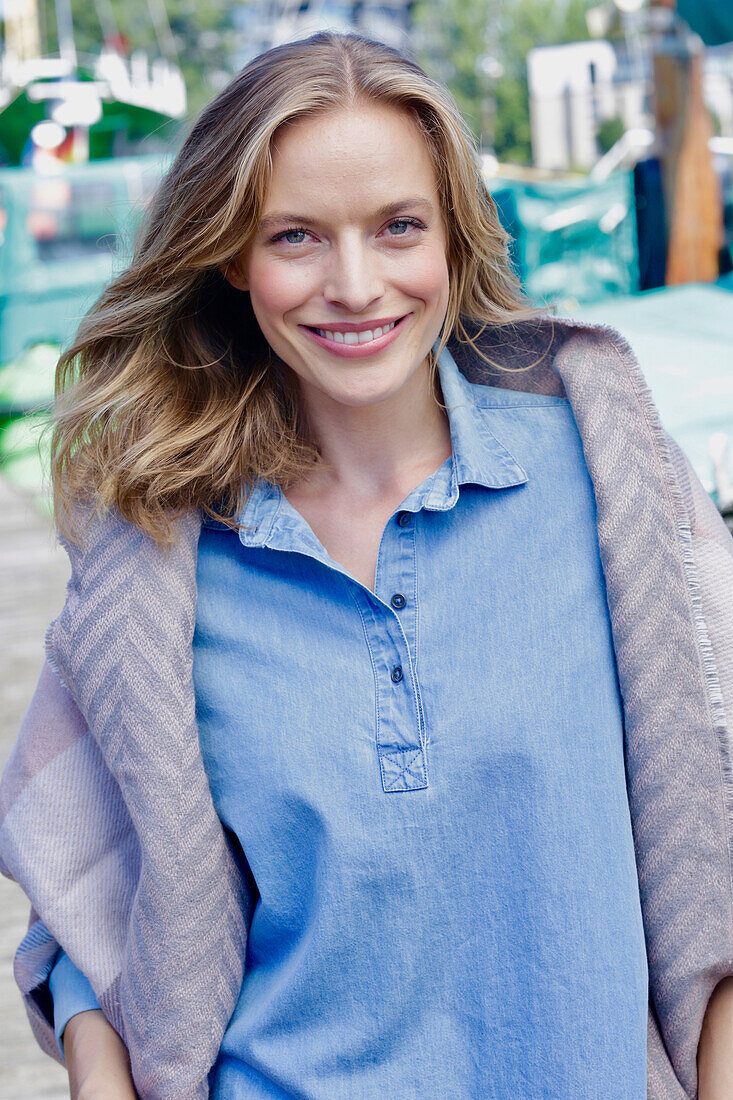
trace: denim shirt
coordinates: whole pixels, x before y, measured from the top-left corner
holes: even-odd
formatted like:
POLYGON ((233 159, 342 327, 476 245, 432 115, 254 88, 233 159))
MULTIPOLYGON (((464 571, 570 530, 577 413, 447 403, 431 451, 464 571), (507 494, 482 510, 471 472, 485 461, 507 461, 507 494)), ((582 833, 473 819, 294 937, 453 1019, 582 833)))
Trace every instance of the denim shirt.
MULTIPOLYGON (((317 1100, 535 1097, 636 1100, 646 1097, 647 964, 625 778, 623 718, 598 544, 593 490, 571 408, 567 400, 468 383, 445 348, 438 362, 453 454, 402 501, 382 530, 373 592, 335 561, 277 485, 258 481, 239 519, 250 528, 238 533, 205 524, 199 545, 194 677, 201 749, 217 813, 241 846, 242 866, 256 896, 241 992, 209 1079, 214 1100, 296 1097, 317 1100)), ((96 1003, 85 980, 62 951, 51 975, 57 1039, 70 1015, 96 1003)))

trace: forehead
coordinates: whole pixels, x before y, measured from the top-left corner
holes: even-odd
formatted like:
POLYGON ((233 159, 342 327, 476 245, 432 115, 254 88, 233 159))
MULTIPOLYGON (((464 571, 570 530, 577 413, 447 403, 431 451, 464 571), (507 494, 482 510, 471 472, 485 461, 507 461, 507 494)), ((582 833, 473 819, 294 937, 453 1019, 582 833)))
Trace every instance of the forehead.
POLYGON ((263 213, 295 202, 314 201, 320 209, 331 205, 364 207, 365 203, 374 204, 375 208, 395 198, 396 191, 406 195, 420 194, 435 202, 437 195, 437 180, 428 146, 416 122, 408 112, 380 104, 367 104, 349 108, 341 108, 294 120, 279 129, 272 142, 272 170, 263 213))

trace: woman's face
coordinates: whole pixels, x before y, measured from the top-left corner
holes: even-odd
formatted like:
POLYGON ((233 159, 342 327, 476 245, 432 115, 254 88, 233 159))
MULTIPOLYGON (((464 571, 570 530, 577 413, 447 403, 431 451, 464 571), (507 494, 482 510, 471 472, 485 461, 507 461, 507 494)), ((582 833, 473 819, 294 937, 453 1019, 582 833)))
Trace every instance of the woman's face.
POLYGON ((382 105, 371 104, 296 120, 282 128, 273 143, 273 171, 256 237, 225 277, 250 294, 253 311, 267 341, 280 359, 294 371, 306 398, 323 401, 323 396, 354 406, 376 403, 395 393, 416 370, 426 366, 426 357, 441 328, 449 299, 445 233, 433 167, 424 139, 409 114, 382 105))

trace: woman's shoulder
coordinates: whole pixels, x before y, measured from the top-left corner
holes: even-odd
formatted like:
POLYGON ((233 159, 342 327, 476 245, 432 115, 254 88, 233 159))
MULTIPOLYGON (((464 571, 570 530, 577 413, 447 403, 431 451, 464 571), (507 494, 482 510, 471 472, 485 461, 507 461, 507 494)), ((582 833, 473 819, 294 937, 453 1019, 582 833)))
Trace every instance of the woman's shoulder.
POLYGON ((617 382, 628 383, 628 371, 640 372, 639 363, 630 345, 617 330, 609 326, 544 312, 535 317, 504 324, 481 325, 477 322, 464 319, 464 329, 469 339, 460 339, 454 331, 448 341, 448 349, 461 372, 475 388, 475 393, 507 403, 502 391, 525 395, 516 399, 533 405, 540 396, 567 398, 567 384, 582 375, 598 387, 617 382), (604 363, 604 370, 594 369, 604 363))
POLYGON ((170 536, 167 544, 161 544, 144 527, 128 518, 114 505, 104 506, 90 496, 82 499, 77 498, 63 513, 55 515, 55 526, 58 539, 68 554, 73 569, 93 559, 101 566, 105 563, 111 568, 115 562, 129 562, 134 558, 145 562, 164 561, 194 544, 200 531, 203 511, 195 507, 167 517, 170 536))

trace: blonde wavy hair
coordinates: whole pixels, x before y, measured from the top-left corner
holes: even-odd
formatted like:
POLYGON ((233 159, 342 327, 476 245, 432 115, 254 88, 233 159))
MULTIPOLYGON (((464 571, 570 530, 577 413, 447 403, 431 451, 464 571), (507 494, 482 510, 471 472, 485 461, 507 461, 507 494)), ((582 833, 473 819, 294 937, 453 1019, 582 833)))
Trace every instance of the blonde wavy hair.
POLYGON ((435 168, 448 245, 449 302, 436 353, 430 352, 430 371, 435 385, 436 358, 451 334, 476 346, 462 319, 498 326, 537 315, 523 295, 508 258, 508 239, 484 182, 474 140, 449 91, 398 50, 355 34, 323 33, 275 47, 252 60, 200 114, 155 193, 127 268, 112 280, 82 320, 73 342, 58 360, 51 430, 51 470, 56 523, 72 540, 78 533, 72 518, 76 499, 91 499, 98 514, 115 505, 123 517, 148 532, 162 548, 172 541, 172 518, 194 507, 236 528, 236 516, 253 481, 260 476, 286 487, 306 474, 319 457, 318 447, 305 436, 294 383, 268 346, 254 316, 248 294, 233 289, 218 267, 233 262, 255 235, 272 168, 271 145, 279 127, 300 117, 370 101, 408 111, 423 134, 435 168))

